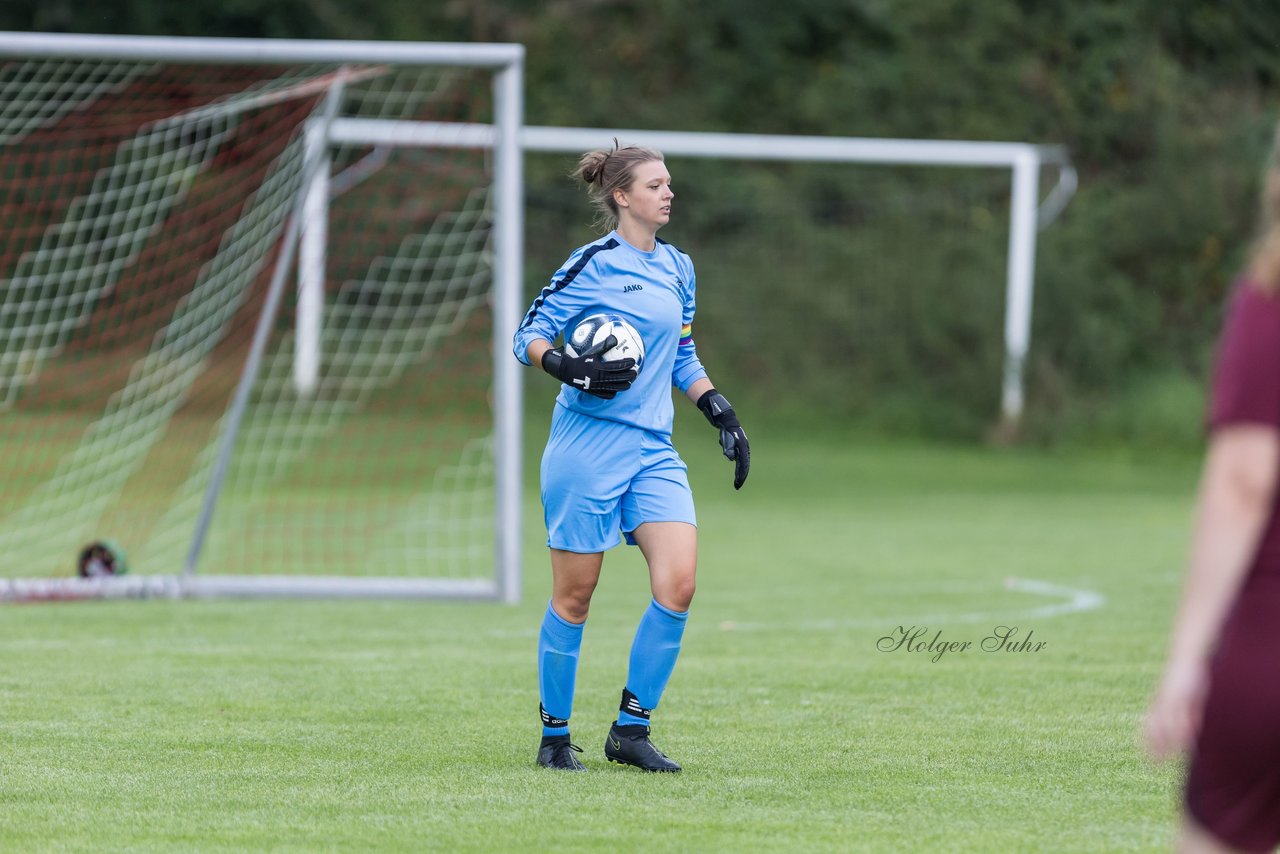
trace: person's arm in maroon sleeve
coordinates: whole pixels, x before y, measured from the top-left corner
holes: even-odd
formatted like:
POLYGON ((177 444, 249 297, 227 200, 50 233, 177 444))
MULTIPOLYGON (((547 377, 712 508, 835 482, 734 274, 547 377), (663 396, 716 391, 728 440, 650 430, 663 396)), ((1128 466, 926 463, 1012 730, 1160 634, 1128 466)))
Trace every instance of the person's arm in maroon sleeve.
POLYGON ((1208 658, 1226 614, 1238 591, 1271 510, 1280 462, 1280 430, 1262 425, 1232 425, 1214 431, 1201 480, 1186 579, 1163 676, 1147 714, 1144 734, 1150 756, 1160 760, 1185 750, 1194 737, 1207 687, 1208 658))

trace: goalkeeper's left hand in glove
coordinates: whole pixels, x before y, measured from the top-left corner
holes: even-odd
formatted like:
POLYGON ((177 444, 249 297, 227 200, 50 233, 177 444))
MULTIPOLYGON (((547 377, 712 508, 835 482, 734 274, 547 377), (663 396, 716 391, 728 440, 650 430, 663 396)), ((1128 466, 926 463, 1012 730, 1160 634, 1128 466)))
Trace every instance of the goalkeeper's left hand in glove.
POLYGON ((696 404, 711 424, 720 430, 720 439, 723 452, 726 458, 735 462, 734 488, 739 490, 747 478, 750 466, 750 449, 748 440, 731 405, 724 396, 713 388, 701 394, 696 404))

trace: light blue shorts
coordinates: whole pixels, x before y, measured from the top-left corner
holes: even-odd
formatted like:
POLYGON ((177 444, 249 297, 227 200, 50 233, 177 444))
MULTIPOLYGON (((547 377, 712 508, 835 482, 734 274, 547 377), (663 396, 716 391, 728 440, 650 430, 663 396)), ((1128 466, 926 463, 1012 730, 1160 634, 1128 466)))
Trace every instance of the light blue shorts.
POLYGON ((599 553, 616 546, 622 531, 628 544, 636 544, 631 533, 644 522, 675 521, 696 525, 696 517, 685 465, 669 438, 637 427, 580 414, 557 404, 552 419, 550 434, 541 462, 541 493, 549 547, 579 553, 599 553))

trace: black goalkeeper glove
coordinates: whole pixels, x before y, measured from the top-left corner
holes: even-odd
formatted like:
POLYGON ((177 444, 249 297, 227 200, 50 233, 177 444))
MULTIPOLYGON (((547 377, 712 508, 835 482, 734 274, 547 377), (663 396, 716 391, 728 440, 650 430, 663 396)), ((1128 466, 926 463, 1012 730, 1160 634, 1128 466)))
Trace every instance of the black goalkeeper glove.
POLYGON ((601 354, 616 346, 617 338, 610 334, 605 340, 593 346, 577 357, 567 355, 562 347, 548 349, 541 358, 541 365, 544 370, 564 383, 599 398, 612 399, 618 392, 628 390, 637 376, 634 358, 607 361, 600 358, 601 354))
POLYGON ((711 424, 720 430, 720 440, 725 457, 735 462, 734 488, 739 490, 747 478, 750 466, 750 447, 746 436, 731 405, 724 396, 713 388, 700 396, 696 404, 711 424))

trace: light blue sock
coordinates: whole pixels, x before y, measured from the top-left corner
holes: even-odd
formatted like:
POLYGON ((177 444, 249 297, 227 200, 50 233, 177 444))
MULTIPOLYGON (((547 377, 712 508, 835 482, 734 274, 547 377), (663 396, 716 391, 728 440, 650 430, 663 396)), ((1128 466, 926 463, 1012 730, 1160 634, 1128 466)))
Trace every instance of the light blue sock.
MULTIPOLYGON (((680 651, 682 638, 689 612, 675 612, 652 600, 640 621, 631 649, 626 689, 642 709, 649 710, 656 708, 672 673, 680 651)), ((617 721, 619 725, 649 725, 649 718, 620 709, 617 721)))
POLYGON ((576 671, 585 622, 581 624, 570 623, 556 613, 549 602, 541 627, 538 648, 538 671, 544 735, 565 735, 569 733, 568 720, 571 714, 575 689, 576 671))

